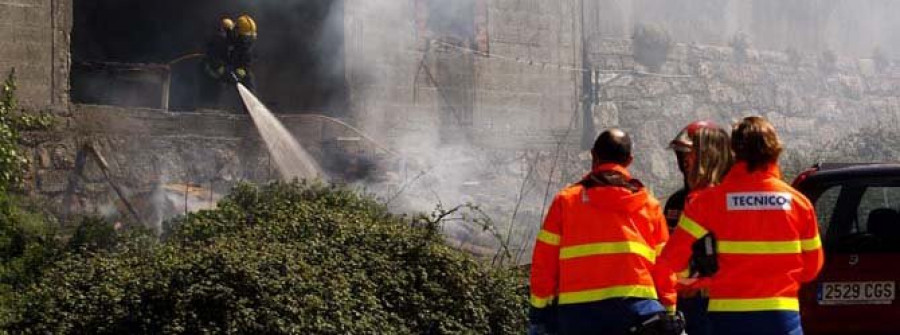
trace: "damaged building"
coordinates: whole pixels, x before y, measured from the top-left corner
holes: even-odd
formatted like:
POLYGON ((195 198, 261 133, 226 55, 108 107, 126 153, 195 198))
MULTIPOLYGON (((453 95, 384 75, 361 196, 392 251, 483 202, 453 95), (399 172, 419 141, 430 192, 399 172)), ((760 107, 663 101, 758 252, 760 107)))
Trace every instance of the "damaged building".
POLYGON ((899 118, 900 74, 891 61, 874 62, 872 52, 878 46, 888 59, 900 52, 900 25, 884 15, 900 11, 900 4, 889 1, 831 1, 815 6, 771 0, 695 0, 674 2, 659 0, 323 0, 290 2, 236 1, 16 0, 0 3, 0 14, 4 19, 0 70, 17 69, 21 104, 28 109, 53 111, 61 121, 53 134, 39 134, 30 142, 34 158, 28 190, 45 198, 58 213, 130 213, 121 199, 134 199, 136 216, 159 221, 153 198, 170 197, 165 211, 170 214, 211 205, 236 181, 278 178, 250 118, 228 103, 219 108, 202 108, 196 102, 196 89, 204 47, 222 16, 253 15, 260 25, 254 63, 258 96, 332 174, 348 179, 372 178, 396 195, 426 171, 441 187, 419 198, 425 203, 485 201, 521 226, 525 242, 543 212, 547 193, 579 177, 586 165, 584 150, 600 129, 617 126, 632 132, 636 145, 635 174, 663 196, 677 187, 681 179, 666 145, 681 126, 701 118, 727 123, 747 114, 761 114, 772 120, 785 136, 789 150, 808 151, 823 138, 837 139, 851 130, 899 118), (652 41, 636 36, 636 27, 658 34, 652 41), (366 174, 371 165, 378 165, 377 177, 366 174), (85 153, 86 148, 99 154, 105 162, 85 153))

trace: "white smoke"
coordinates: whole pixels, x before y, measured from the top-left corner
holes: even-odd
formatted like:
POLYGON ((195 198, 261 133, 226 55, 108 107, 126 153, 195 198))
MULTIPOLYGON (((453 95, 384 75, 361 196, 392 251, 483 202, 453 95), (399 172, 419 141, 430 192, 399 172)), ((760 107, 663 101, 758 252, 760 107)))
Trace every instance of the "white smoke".
MULTIPOLYGON (((502 239, 514 249, 528 243, 530 232, 540 224, 545 187, 553 187, 556 192, 557 182, 550 186, 536 180, 531 160, 524 153, 499 149, 520 147, 517 143, 501 139, 492 139, 489 145, 476 137, 472 117, 475 106, 475 75, 478 61, 493 61, 473 54, 473 40, 463 41, 461 48, 446 48, 421 19, 423 9, 419 7, 430 3, 438 5, 431 9, 432 19, 449 20, 462 17, 472 21, 474 1, 431 0, 423 1, 367 0, 349 0, 344 3, 343 20, 326 20, 343 26, 345 41, 345 66, 355 124, 400 155, 405 169, 391 173, 388 180, 365 185, 385 199, 393 210, 401 212, 430 212, 438 206, 446 209, 462 204, 471 203, 480 206, 491 218, 502 239)), ((459 224, 455 221, 445 225, 446 233, 461 245, 475 249, 497 247, 497 238, 467 224, 459 224)), ((457 29, 451 21, 431 24, 453 30, 457 29)), ((457 28, 465 35, 467 29, 457 28)))

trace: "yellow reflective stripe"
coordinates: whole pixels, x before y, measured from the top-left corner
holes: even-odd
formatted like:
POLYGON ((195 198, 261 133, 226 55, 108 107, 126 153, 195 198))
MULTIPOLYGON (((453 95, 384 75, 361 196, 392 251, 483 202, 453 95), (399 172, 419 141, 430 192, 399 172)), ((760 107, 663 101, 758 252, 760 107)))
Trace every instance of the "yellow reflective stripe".
POLYGON ((820 238, 819 234, 818 236, 817 234, 814 238, 801 240, 801 249, 804 251, 813 251, 821 248, 822 246, 820 238))
POLYGON ((537 240, 553 246, 558 246, 560 242, 560 236, 557 234, 552 233, 545 230, 541 230, 538 234, 537 236, 537 240))
POLYGON ((685 231, 695 238, 699 239, 704 236, 709 232, 693 220, 685 215, 682 215, 677 226, 679 228, 685 231))
POLYGON ((620 297, 631 297, 653 299, 657 299, 655 287, 650 286, 635 285, 631 286, 616 286, 607 288, 582 291, 560 293, 559 298, 559 304, 571 304, 598 301, 611 298, 620 297))
POLYGON ((655 251, 656 255, 660 255, 662 252, 665 246, 665 243, 660 243, 655 249, 655 251))
POLYGON ((799 301, 795 298, 776 297, 774 298, 744 299, 710 299, 708 307, 708 311, 713 312, 736 312, 759 311, 784 310, 787 311, 799 311, 799 301))
POLYGON ((542 298, 537 296, 533 294, 531 294, 530 299, 530 305, 536 308, 543 308, 549 305, 552 300, 553 300, 554 296, 550 296, 542 298))
POLYGON ((656 253, 650 247, 642 243, 641 242, 607 242, 587 244, 565 247, 560 250, 560 259, 566 259, 596 255, 615 254, 630 253, 639 255, 652 262, 655 262, 656 253))
POLYGON ((665 309, 667 313, 671 315, 675 313, 677 309, 675 305, 672 305, 668 306, 664 306, 665 309))
POLYGON ((801 243, 799 240, 791 241, 724 241, 720 240, 718 243, 718 251, 722 254, 795 254, 801 252, 801 243))

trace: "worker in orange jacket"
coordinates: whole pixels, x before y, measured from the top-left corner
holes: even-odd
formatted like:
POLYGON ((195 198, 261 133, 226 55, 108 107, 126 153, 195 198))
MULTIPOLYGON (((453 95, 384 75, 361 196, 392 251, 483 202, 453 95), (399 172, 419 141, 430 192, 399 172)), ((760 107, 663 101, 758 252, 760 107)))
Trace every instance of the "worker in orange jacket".
POLYGON ((687 269, 694 242, 709 235, 714 236, 718 270, 708 282, 709 294, 708 316, 713 334, 802 334, 797 296, 801 283, 812 281, 823 267, 823 255, 814 208, 806 197, 781 180, 777 160, 782 148, 774 128, 768 121, 759 117, 747 117, 735 127, 731 136, 731 146, 737 162, 730 170, 720 185, 700 191, 690 199, 671 239, 666 246, 659 260, 660 265, 678 272, 687 269))
MULTIPOLYGON (((670 231, 674 231, 686 203, 699 191, 719 184, 733 163, 733 156, 730 146, 730 138, 726 131, 711 121, 696 121, 685 127, 670 143, 670 147, 675 152, 679 167, 684 177, 684 187, 670 197, 665 204, 664 211, 670 231)), ((692 268, 686 273, 679 275, 677 310, 683 313, 686 321, 685 332, 690 335, 706 335, 711 333, 706 311, 708 303, 708 291, 703 286, 708 271, 702 267, 705 252, 691 259, 692 268)), ((705 247, 705 240, 698 240, 691 246, 697 255, 696 250, 705 247)))
POLYGON ((659 203, 638 180, 633 179, 626 168, 633 161, 630 137, 621 130, 613 129, 604 132, 598 137, 592 149, 592 171, 579 182, 564 189, 555 197, 537 238, 532 259, 530 333, 589 334, 623 334, 653 330, 662 330, 661 334, 680 334, 684 322, 673 315, 676 298, 674 273, 654 266, 657 255, 668 239, 668 230, 659 203))

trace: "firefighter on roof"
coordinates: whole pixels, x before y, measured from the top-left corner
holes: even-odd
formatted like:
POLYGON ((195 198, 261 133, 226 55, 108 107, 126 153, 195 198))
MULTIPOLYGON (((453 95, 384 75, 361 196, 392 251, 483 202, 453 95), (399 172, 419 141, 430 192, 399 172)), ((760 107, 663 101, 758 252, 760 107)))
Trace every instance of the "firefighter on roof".
POLYGON ((207 44, 203 64, 203 71, 207 79, 201 89, 201 99, 204 105, 218 106, 222 90, 233 90, 232 84, 240 83, 252 91, 256 88, 253 74, 251 70, 251 65, 253 58, 253 47, 257 37, 257 24, 250 16, 245 14, 233 20, 229 18, 223 18, 219 21, 216 31, 207 44))

